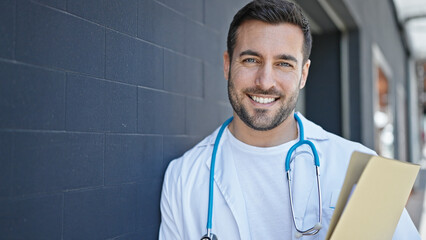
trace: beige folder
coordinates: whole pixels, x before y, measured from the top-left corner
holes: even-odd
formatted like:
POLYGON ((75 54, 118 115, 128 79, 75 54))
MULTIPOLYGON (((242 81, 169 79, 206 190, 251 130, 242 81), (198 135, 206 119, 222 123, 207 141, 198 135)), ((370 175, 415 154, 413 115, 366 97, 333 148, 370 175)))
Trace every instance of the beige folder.
POLYGON ((351 158, 343 186, 333 215, 330 224, 326 239, 329 240, 357 240, 361 239, 366 240, 391 240, 400 217, 407 201, 411 190, 419 170, 420 166, 413 164, 362 153, 358 152, 354 152, 351 158))

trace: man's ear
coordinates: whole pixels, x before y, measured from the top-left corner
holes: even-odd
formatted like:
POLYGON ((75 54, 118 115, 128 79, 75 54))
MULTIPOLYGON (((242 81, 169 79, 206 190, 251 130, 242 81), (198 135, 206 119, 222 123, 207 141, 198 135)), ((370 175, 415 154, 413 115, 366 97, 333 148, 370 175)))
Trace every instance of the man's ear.
POLYGON ((228 80, 229 74, 230 60, 229 55, 227 51, 225 51, 223 55, 223 62, 224 66, 223 64, 224 76, 227 81, 228 80))
POLYGON ((305 63, 302 68, 302 74, 300 86, 299 88, 301 89, 304 88, 304 87, 306 83, 309 72, 309 69, 311 62, 309 58, 305 63))

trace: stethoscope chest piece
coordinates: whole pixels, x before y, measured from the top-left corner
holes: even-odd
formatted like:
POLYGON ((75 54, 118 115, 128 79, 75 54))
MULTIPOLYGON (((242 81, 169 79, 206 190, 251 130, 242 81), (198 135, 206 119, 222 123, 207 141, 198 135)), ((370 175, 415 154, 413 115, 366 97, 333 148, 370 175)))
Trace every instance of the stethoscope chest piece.
POLYGON ((212 233, 211 233, 209 237, 206 233, 201 239, 202 240, 217 240, 218 239, 216 235, 212 233))

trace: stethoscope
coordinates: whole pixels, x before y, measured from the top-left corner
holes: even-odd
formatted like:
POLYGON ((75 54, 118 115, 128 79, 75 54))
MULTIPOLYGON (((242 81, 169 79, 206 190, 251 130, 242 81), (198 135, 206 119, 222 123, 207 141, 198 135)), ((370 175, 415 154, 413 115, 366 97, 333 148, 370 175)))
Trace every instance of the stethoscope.
MULTIPOLYGON (((287 154, 285 162, 285 169, 287 177, 289 190, 289 196, 290 202, 293 221, 295 228, 297 232, 295 237, 298 238, 302 237, 304 235, 314 235, 318 233, 322 227, 321 221, 322 219, 322 203, 320 185, 319 159, 317 151, 314 145, 311 141, 304 139, 304 130, 303 125, 301 120, 297 114, 294 114, 294 117, 298 123, 300 136, 299 141, 290 148, 287 154), (316 169, 316 173, 318 196, 318 207, 319 211, 318 216, 318 222, 314 226, 310 228, 305 230, 301 230, 297 225, 295 219, 293 203, 290 172, 291 171, 290 167, 291 157, 296 148, 300 147, 302 145, 308 145, 311 149, 314 156, 314 162, 316 169)), ((214 145, 211 160, 210 170, 209 193, 208 209, 207 228, 207 233, 200 240, 218 240, 217 236, 212 232, 212 219, 213 203, 214 173, 216 157, 217 152, 220 140, 225 129, 233 119, 233 116, 223 123, 219 130, 214 145)))

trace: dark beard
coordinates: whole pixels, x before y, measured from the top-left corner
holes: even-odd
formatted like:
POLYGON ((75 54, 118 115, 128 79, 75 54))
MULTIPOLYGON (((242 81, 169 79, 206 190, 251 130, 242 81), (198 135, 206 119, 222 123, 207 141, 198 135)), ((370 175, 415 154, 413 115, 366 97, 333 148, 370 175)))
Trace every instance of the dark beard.
MULTIPOLYGON (((247 110, 241 103, 238 98, 233 82, 229 72, 228 83, 228 97, 233 109, 242 121, 249 127, 255 130, 260 131, 267 131, 273 129, 278 126, 287 119, 290 114, 292 113, 296 106, 299 90, 292 96, 288 96, 289 98, 286 103, 281 106, 277 114, 274 115, 266 124, 262 124, 263 119, 267 118, 266 114, 268 110, 264 109, 255 109, 255 112, 253 116, 250 116, 247 110)), ((276 95, 281 97, 277 101, 281 101, 286 98, 279 92, 274 89, 266 90, 261 89, 257 88, 251 88, 246 90, 243 92, 254 94, 276 95)))

